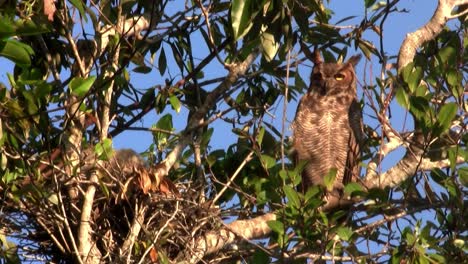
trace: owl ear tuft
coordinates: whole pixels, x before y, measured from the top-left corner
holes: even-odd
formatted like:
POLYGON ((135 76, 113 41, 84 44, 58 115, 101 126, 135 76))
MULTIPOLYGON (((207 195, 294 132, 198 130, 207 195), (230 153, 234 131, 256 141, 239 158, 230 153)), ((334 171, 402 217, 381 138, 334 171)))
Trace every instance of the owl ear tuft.
POLYGON ((347 62, 345 63, 350 64, 352 64, 350 65, 356 66, 357 64, 360 60, 362 56, 360 55, 362 54, 359 54, 355 55, 349 58, 347 62))

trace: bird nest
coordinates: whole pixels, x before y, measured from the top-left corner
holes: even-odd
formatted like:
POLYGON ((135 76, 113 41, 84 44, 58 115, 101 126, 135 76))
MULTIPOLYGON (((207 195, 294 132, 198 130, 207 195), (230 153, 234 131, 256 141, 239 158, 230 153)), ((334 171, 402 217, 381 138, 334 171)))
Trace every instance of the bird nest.
POLYGON ((29 223, 35 223, 27 239, 38 244, 36 255, 57 256, 63 262, 74 258, 77 246, 81 243, 80 232, 83 227, 83 216, 86 203, 90 201, 91 210, 88 219, 91 248, 103 262, 123 262, 128 263, 153 261, 182 259, 191 254, 191 249, 197 239, 209 230, 216 230, 222 223, 218 209, 203 201, 203 193, 187 183, 175 185, 166 177, 159 179, 155 178, 154 171, 132 150, 117 151, 108 161, 98 160, 92 151, 85 152, 80 163, 80 170, 73 177, 57 164, 49 165, 48 169, 42 171, 43 175, 47 175, 42 182, 30 181, 36 187, 48 192, 41 194, 41 199, 25 199, 23 203, 28 210, 23 210, 29 223))

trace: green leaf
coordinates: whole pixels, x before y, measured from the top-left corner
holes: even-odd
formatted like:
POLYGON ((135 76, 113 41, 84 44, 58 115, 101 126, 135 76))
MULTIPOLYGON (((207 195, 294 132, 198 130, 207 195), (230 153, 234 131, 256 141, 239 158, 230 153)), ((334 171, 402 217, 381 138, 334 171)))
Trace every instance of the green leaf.
POLYGON ((78 96, 78 97, 82 97, 86 95, 96 79, 96 77, 94 76, 87 77, 89 78, 76 77, 71 80, 69 84, 69 88, 72 94, 78 96))
POLYGON ((274 35, 268 32, 264 32, 261 36, 261 42, 263 54, 268 62, 274 59, 279 49, 279 44, 275 39, 274 35))
POLYGON ((442 185, 444 180, 448 177, 445 173, 444 171, 439 168, 434 168, 433 170, 432 168, 431 174, 430 174, 433 180, 438 183, 442 185))
POLYGON ((449 65, 453 65, 456 63, 457 51, 454 47, 450 46, 447 46, 439 50, 438 57, 441 60, 442 64, 449 65))
POLYGON ((452 120, 455 118, 457 111, 458 107, 456 103, 450 102, 442 106, 437 116, 438 130, 439 134, 443 133, 449 129, 451 125, 452 120))
POLYGON ((447 70, 446 75, 447 83, 451 86, 460 86, 462 81, 463 76, 462 76, 461 72, 460 72, 455 69, 450 68, 452 69, 447 70))
POLYGON ((468 167, 460 167, 458 170, 459 179, 461 184, 465 187, 468 187, 468 167))
POLYGON ((13 181, 17 178, 18 174, 13 171, 11 173, 8 169, 4 174, 2 178, 2 181, 6 184, 7 184, 13 181))
POLYGON ((276 165, 276 160, 272 157, 265 154, 262 154, 261 157, 262 165, 267 169, 269 169, 276 165))
POLYGON ((447 190, 449 194, 453 197, 458 197, 458 190, 457 186, 451 179, 447 179, 444 183, 444 186, 447 190))
POLYGON ((370 8, 376 1, 377 0, 365 0, 364 3, 365 1, 365 6, 366 8, 370 8))
POLYGON ((301 77, 299 73, 299 71, 297 71, 295 75, 295 87, 297 91, 302 92, 303 90, 307 90, 308 88, 304 81, 301 77))
POLYGON ((356 182, 353 182, 349 183, 345 186, 344 191, 346 194, 353 195, 360 195, 364 194, 364 189, 361 184, 360 184, 356 182))
POLYGON ((27 66, 31 65, 31 57, 34 53, 31 47, 21 42, 11 39, 4 41, 0 41, 0 55, 7 58, 17 64, 21 66, 27 66))
POLYGON ((403 107, 408 110, 410 105, 409 104, 409 98, 408 94, 404 89, 403 87, 399 87, 396 89, 396 93, 395 96, 398 103, 403 107))
POLYGON ((372 54, 376 54, 378 53, 377 50, 373 44, 369 41, 361 39, 359 39, 358 41, 357 39, 358 45, 358 46, 364 54, 366 57, 366 58, 370 60, 372 54))
POLYGON ((132 71, 138 73, 146 74, 151 72, 152 70, 152 68, 145 65, 143 65, 135 67, 132 71))
POLYGON ((305 201, 305 203, 309 203, 309 200, 313 198, 321 198, 322 191, 320 187, 316 185, 314 186, 309 187, 304 197, 305 201))
POLYGON ((172 115, 168 114, 167 114, 162 117, 161 117, 159 121, 157 122, 156 127, 162 129, 169 131, 171 131, 173 130, 172 119, 172 115))
POLYGON ((26 19, 14 21, 11 18, 3 17, 0 20, 0 39, 6 40, 8 38, 15 36, 29 36, 42 34, 50 31, 45 24, 38 25, 30 19, 26 19))
POLYGON ((350 228, 346 227, 339 227, 336 231, 337 235, 343 240, 348 242, 353 234, 353 232, 350 228))
MULTIPOLYGON (((156 127, 162 130, 168 131, 169 132, 173 131, 173 127, 172 116, 171 114, 166 114, 157 122, 156 127)), ((169 136, 169 134, 165 132, 161 131, 154 132, 155 140, 157 143, 158 150, 163 150, 167 144, 167 139, 169 136)))
POLYGON ((158 61, 158 65, 159 71, 161 75, 165 75, 164 74, 167 68, 167 61, 165 52, 164 48, 162 48, 160 54, 158 61))
POLYGON ((231 4, 231 24, 233 31, 234 41, 236 41, 248 33, 253 24, 252 25, 252 20, 254 13, 251 7, 253 3, 252 0, 233 0, 231 4))
POLYGON ((180 68, 182 69, 184 66, 184 62, 182 58, 182 54, 180 52, 178 48, 175 44, 171 43, 170 44, 173 54, 174 59, 179 67, 180 68))
POLYGON ((285 181, 288 179, 289 179, 288 171, 282 169, 282 170, 279 171, 279 175, 282 180, 285 181))
POLYGON ((265 128, 263 126, 259 128, 256 139, 258 145, 261 146, 262 146, 262 143, 265 132, 265 128))
POLYGON ((419 85, 423 76, 423 71, 422 67, 418 66, 416 66, 411 69, 406 78, 405 81, 408 85, 409 88, 411 92, 415 92, 419 85))
POLYGON ((85 12, 85 8, 84 1, 78 0, 70 0, 70 2, 73 6, 77 8, 79 12, 81 17, 83 18, 86 23, 87 21, 87 17, 85 12))
POLYGON ((297 209, 301 208, 301 204, 300 201, 299 196, 296 190, 294 190, 291 186, 287 185, 286 184, 283 188, 283 192, 284 191, 289 203, 291 204, 297 209))
POLYGON ((251 263, 271 263, 271 261, 269 255, 263 250, 257 249, 254 254, 251 263))
POLYGON ((6 237, 3 233, 0 233, 0 240, 1 250, 0 255, 3 263, 13 264, 17 264, 22 263, 18 255, 18 248, 16 244, 7 239, 7 235, 6 237))
POLYGON ((455 166, 457 165, 457 158, 459 154, 460 156, 460 151, 459 146, 454 146, 450 148, 447 151, 450 164, 450 168, 451 170, 455 170, 455 166))
POLYGON ((277 220, 270 220, 272 221, 267 221, 267 225, 276 233, 280 235, 280 236, 284 234, 284 224, 281 222, 277 220))
POLYGON ((14 21, 7 19, 9 18, 3 17, 4 18, 0 19, 0 39, 6 39, 10 37, 15 36, 16 32, 16 27, 15 29, 14 21))
POLYGON ((335 182, 337 171, 337 169, 335 168, 331 168, 330 170, 324 178, 324 183, 327 190, 330 191, 333 189, 333 186, 335 182))
POLYGON ((401 71, 401 75, 404 82, 408 82, 409 79, 414 67, 414 63, 412 61, 405 66, 403 68, 401 71))
POLYGON ((212 135, 214 131, 214 127, 213 129, 212 127, 208 129, 203 133, 201 142, 200 143, 202 149, 206 150, 207 147, 211 139, 212 135))
POLYGON ((101 188, 101 189, 106 197, 109 198, 111 193, 110 194, 109 188, 108 188, 106 183, 104 182, 99 178, 98 181, 101 188))
POLYGON ((104 140, 96 144, 95 148, 94 149, 95 154, 98 156, 98 159, 103 160, 108 160, 112 157, 113 153, 112 140, 108 138, 105 138, 104 140))
POLYGON ((180 112, 181 104, 179 100, 176 95, 171 95, 169 98, 170 103, 173 109, 178 113, 180 112))

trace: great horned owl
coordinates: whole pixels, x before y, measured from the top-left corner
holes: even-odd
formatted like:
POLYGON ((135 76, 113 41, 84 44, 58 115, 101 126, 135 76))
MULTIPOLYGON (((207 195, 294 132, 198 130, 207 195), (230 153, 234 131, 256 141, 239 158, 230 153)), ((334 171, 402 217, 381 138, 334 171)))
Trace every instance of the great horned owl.
POLYGON ((362 141, 362 116, 360 107, 357 101, 356 78, 354 67, 360 59, 360 55, 354 56, 344 63, 323 63, 319 55, 315 55, 314 66, 311 76, 310 88, 300 101, 292 127, 293 131, 293 145, 297 162, 306 161, 305 167, 302 173, 302 181, 304 193, 310 186, 323 184, 324 177, 333 169, 337 170, 335 181, 332 189, 327 193, 325 208, 333 208, 340 205, 342 201, 342 191, 345 184, 356 180, 359 175, 359 163, 360 154, 359 145, 362 141))

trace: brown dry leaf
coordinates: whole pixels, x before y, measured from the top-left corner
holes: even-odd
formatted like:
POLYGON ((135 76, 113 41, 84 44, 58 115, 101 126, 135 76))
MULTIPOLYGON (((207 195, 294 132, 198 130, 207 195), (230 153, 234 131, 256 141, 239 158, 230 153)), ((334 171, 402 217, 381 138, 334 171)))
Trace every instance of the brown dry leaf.
POLYGON ((139 185, 144 194, 147 194, 152 187, 152 184, 150 176, 149 176, 147 171, 144 169, 137 172, 139 185))
POLYGON ((162 193, 166 194, 170 194, 171 192, 171 191, 165 180, 163 180, 160 185, 159 188, 162 193))
POLYGON ((174 183, 168 179, 166 178, 164 178, 161 182, 159 188, 160 191, 165 194, 174 194, 178 197, 180 195, 174 183))
POLYGON ((158 254, 155 248, 153 247, 150 251, 149 256, 150 254, 150 258, 153 263, 156 263, 158 260, 158 254))
POLYGON ((54 0, 44 0, 44 13, 48 18, 49 21, 53 21, 54 19, 53 17, 56 10, 55 3, 54 5, 54 0))

